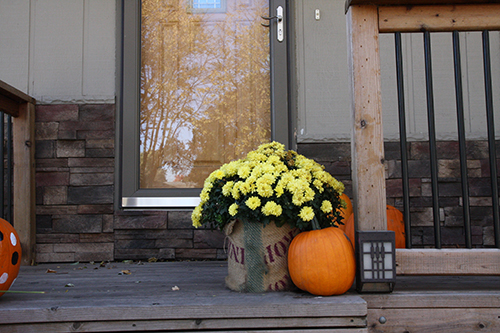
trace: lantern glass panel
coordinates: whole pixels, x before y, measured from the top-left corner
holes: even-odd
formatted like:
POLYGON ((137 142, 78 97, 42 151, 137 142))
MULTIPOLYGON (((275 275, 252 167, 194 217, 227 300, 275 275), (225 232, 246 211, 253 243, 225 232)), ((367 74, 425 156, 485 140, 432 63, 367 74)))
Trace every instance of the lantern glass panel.
POLYGON ((369 253, 365 253, 363 256, 363 266, 364 270, 372 270, 372 261, 371 257, 369 253))

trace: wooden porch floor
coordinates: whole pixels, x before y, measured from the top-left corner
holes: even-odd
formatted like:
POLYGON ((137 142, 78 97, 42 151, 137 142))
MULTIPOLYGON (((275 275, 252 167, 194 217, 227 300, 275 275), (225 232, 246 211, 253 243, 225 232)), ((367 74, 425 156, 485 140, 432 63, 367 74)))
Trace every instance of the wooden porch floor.
POLYGON ((108 263, 102 267, 98 263, 64 264, 46 264, 22 268, 11 291, 42 291, 46 293, 7 293, 0 297, 0 332, 94 332, 101 331, 128 332, 132 331, 177 332, 199 331, 222 332, 406 332, 500 332, 500 277, 399 277, 395 291, 391 294, 359 295, 353 290, 342 296, 330 297, 317 297, 303 292, 281 292, 254 294, 233 292, 225 288, 224 279, 227 273, 226 262, 201 262, 125 263, 108 263), (379 323, 381 316, 386 318, 386 324, 379 323))

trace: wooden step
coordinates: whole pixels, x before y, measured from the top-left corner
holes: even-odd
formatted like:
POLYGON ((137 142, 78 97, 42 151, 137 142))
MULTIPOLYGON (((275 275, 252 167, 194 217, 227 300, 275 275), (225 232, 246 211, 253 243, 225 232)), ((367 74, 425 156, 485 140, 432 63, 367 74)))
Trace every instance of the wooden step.
POLYGON ((223 283, 228 270, 226 262, 206 262, 125 263, 91 264, 47 264, 22 268, 11 291, 43 291, 45 294, 27 293, 6 293, 0 299, 0 332, 26 332, 165 331, 207 331, 228 332, 239 330, 250 332, 366 332, 367 303, 355 293, 331 297, 318 297, 302 292, 239 293, 227 289, 223 283))

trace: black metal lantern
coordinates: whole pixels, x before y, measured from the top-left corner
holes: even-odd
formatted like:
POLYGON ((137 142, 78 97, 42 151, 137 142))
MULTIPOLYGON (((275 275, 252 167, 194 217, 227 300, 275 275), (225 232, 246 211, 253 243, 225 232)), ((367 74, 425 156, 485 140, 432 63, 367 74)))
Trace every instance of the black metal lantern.
POLYGON ((395 248, 395 233, 392 231, 356 231, 356 262, 357 266, 356 285, 357 292, 392 292, 396 281, 395 248))

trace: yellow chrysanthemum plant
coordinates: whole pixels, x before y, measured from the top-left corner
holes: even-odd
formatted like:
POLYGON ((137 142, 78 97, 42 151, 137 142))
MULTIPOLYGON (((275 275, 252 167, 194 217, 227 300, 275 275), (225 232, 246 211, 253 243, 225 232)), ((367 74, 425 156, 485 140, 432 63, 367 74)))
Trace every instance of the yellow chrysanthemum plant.
POLYGON ((192 214, 192 222, 195 227, 207 225, 214 229, 222 229, 231 221, 238 219, 250 222, 258 222, 266 225, 273 220, 278 227, 288 222, 291 227, 296 227, 303 231, 334 226, 343 221, 338 209, 344 204, 339 197, 344 192, 344 185, 324 170, 324 166, 291 150, 286 150, 283 144, 274 142, 260 145, 257 150, 251 151, 245 158, 222 165, 219 169, 211 173, 205 181, 200 196, 201 202, 194 210, 192 214))

